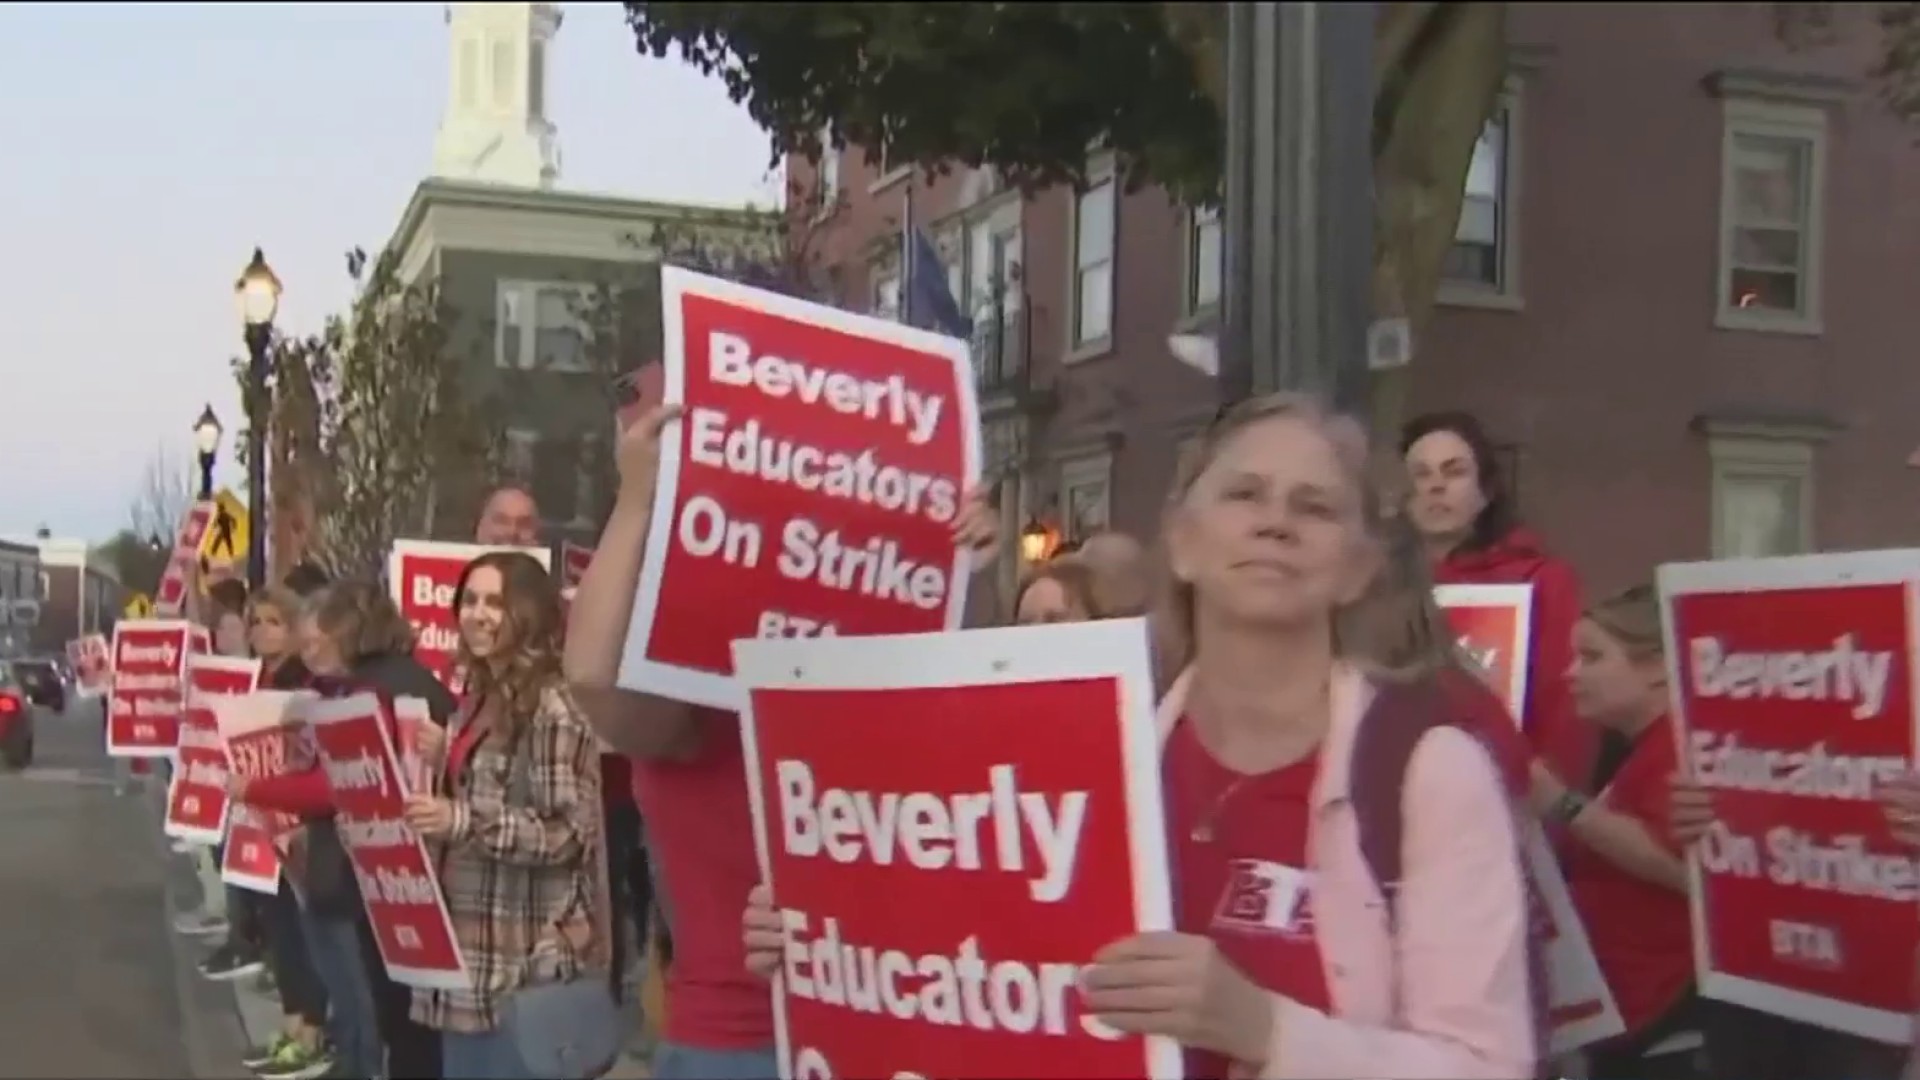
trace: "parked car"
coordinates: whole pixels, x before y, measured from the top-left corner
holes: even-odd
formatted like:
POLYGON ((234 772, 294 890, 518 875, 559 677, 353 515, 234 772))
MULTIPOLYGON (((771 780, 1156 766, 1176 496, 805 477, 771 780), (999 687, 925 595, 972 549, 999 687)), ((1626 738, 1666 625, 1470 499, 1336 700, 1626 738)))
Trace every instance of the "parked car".
POLYGON ((58 713, 65 713, 67 698, 67 682, 56 662, 45 659, 19 659, 12 662, 16 676, 25 689, 28 697, 34 703, 58 713))
POLYGON ((14 662, 0 660, 0 759, 10 769, 23 769, 32 763, 34 747, 34 709, 26 689, 20 682, 14 670, 14 662))

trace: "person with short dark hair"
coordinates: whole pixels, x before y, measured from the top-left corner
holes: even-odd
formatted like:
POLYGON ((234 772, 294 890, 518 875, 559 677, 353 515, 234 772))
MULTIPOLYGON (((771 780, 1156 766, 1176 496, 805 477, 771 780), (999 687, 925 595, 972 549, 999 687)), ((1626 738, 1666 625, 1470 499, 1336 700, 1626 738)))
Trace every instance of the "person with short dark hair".
POLYGON ((1599 740, 1597 730, 1577 717, 1564 675, 1572 661, 1571 641, 1583 607, 1581 584, 1572 566, 1548 552, 1539 537, 1521 523, 1496 446, 1476 417, 1463 411, 1432 412, 1412 419, 1402 430, 1400 448, 1411 486, 1405 512, 1425 544, 1436 584, 1524 584, 1532 586, 1531 648, 1522 726, 1537 755, 1566 783, 1583 792, 1592 791, 1599 740))
POLYGON ((525 488, 515 485, 507 485, 492 491, 483 507, 475 532, 475 542, 479 544, 530 547, 540 545, 540 520, 537 502, 525 488))

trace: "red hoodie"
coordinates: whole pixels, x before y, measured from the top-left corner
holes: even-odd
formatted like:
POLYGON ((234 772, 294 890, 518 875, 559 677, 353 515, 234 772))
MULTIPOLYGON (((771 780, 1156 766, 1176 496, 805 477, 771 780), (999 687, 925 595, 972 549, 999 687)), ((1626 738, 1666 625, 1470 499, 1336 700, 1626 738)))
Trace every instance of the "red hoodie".
POLYGON ((1566 675, 1572 660, 1572 630, 1583 612, 1582 590, 1574 570, 1566 563, 1546 553, 1536 535, 1523 528, 1514 528, 1498 543, 1483 549, 1453 552, 1434 569, 1436 584, 1532 584, 1533 590, 1531 649, 1523 722, 1526 736, 1536 755, 1568 786, 1585 792, 1591 783, 1598 743, 1597 730, 1576 716, 1566 675))

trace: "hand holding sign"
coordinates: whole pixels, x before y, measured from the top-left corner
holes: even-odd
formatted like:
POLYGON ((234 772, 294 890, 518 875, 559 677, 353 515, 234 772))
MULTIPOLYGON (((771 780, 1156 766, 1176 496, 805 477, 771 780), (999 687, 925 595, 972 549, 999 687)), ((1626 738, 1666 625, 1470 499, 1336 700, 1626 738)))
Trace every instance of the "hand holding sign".
POLYGON ((621 484, 620 496, 639 505, 647 505, 653 497, 659 469, 661 436, 666 425, 679 419, 682 410, 678 404, 660 404, 649 408, 621 433, 616 454, 616 465, 621 484))
POLYGON ((778 973, 787 938, 780 915, 773 905, 771 889, 763 883, 755 887, 749 894, 747 907, 743 915, 743 935, 747 970, 761 978, 770 980, 778 973))
POLYGON ((1115 1031, 1170 1037, 1185 1046, 1216 1052, 1242 1064, 1264 1063, 1271 1040, 1273 1008, 1269 996, 1222 957, 1211 940, 1203 936, 1170 932, 1147 932, 1121 940, 1100 951, 1081 979, 1085 1005, 1115 1031))

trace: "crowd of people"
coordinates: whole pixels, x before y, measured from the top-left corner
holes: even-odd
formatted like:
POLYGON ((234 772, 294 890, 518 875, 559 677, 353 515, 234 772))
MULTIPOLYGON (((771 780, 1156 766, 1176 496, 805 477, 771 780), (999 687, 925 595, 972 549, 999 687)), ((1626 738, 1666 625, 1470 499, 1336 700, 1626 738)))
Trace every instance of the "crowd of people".
MULTIPOLYGON (((1156 537, 1103 533, 1026 570, 1009 613, 1021 625, 1144 616, 1155 660, 1175 930, 1121 939, 1086 961, 1080 1005, 1111 1028, 1178 1040, 1191 1076, 1789 1080, 1821 1074, 1876 1080, 1900 1076, 1907 1051, 1696 996, 1685 853, 1713 821, 1711 794, 1680 778, 1656 593, 1644 586, 1590 601, 1573 570, 1520 522, 1493 446, 1470 414, 1429 414, 1407 425, 1393 455, 1380 454, 1361 426, 1304 397, 1277 394, 1224 408, 1181 463, 1156 537), (1569 1061, 1548 1054, 1540 930, 1520 847, 1535 823, 1548 836, 1626 1030, 1569 1061), (1435 583, 1531 584, 1534 596, 1527 700, 1515 718, 1461 653, 1433 596, 1435 583), (1306 915, 1281 927, 1224 916, 1232 868, 1249 860, 1296 869, 1311 886, 1306 915)), ((621 966, 649 936, 665 942, 665 1003, 650 1074, 663 1080, 778 1077, 769 977, 786 962, 783 932, 757 863, 738 716, 618 686, 617 676, 652 514, 667 405, 646 412, 620 437, 617 498, 565 618, 557 584, 526 555, 488 554, 467 566, 456 593, 466 694, 458 701, 413 660, 410 630, 377 582, 324 583, 304 569, 252 597, 216 588, 205 612, 219 650, 260 656, 273 686, 425 697, 446 733, 422 740, 440 786, 413 796, 407 819, 439 851, 441 880, 476 984, 466 992, 409 990, 386 979, 337 835, 322 773, 235 785, 235 798, 301 816, 280 896, 228 895, 229 935, 204 968, 215 979, 270 967, 284 1003, 284 1030, 247 1062, 260 1076, 527 1077, 595 1075, 609 1031, 634 1013, 621 966)), ((527 493, 509 488, 491 499, 475 538, 483 544, 535 544, 538 515, 527 493)), ((984 496, 975 492, 955 524, 955 543, 988 561, 1000 547, 984 496)), ((1885 801, 1897 831, 1920 845, 1920 787, 1896 784, 1885 801)))
MULTIPOLYGON (((305 563, 251 596, 237 580, 211 583, 194 611, 219 654, 259 658, 265 687, 335 696, 366 691, 426 701, 432 723, 422 728, 419 750, 433 773, 431 789, 412 793, 407 822, 429 843, 463 957, 474 977, 472 989, 456 992, 412 989, 388 977, 348 855, 335 828, 333 793, 317 759, 300 772, 230 783, 229 797, 253 808, 295 816, 301 824, 283 842, 280 892, 272 896, 220 884, 220 851, 180 846, 197 861, 205 904, 176 925, 180 933, 223 939, 199 965, 210 980, 266 977, 282 1004, 282 1028, 239 1063, 260 1077, 288 1080, 332 1075, 399 1080, 584 1076, 605 1070, 629 1026, 619 1013, 634 1003, 632 973, 649 925, 652 892, 623 759, 606 753, 579 711, 561 669, 564 600, 555 579, 530 555, 501 549, 467 564, 454 592, 464 693, 457 697, 414 656, 415 632, 378 581, 336 581, 305 563)), ((539 542, 537 509, 527 492, 504 487, 487 500, 474 540, 488 546, 529 547, 539 542)))

